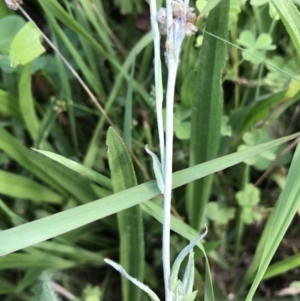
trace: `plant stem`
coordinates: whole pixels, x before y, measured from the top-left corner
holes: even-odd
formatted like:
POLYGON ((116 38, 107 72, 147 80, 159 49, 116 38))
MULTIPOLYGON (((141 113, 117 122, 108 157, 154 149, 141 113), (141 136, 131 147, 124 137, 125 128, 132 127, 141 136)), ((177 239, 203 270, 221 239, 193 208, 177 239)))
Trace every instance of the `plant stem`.
POLYGON ((164 213, 163 236, 163 257, 164 277, 165 285, 166 301, 172 300, 172 293, 169 289, 170 263, 170 217, 172 189, 172 176, 173 142, 173 120, 174 98, 174 92, 178 65, 177 62, 172 62, 171 59, 167 67, 169 67, 168 74, 167 94, 166 97, 166 148, 165 159, 164 166, 165 164, 164 187, 164 213))
POLYGON ((160 48, 160 35, 158 25, 156 18, 157 10, 156 4, 156 0, 150 0, 150 7, 151 23, 152 33, 154 44, 154 63, 155 83, 155 87, 156 109, 158 129, 159 140, 161 161, 162 165, 162 171, 164 176, 164 166, 163 161, 164 163, 165 147, 164 137, 163 120, 162 116, 163 96, 162 73, 161 69, 160 48))

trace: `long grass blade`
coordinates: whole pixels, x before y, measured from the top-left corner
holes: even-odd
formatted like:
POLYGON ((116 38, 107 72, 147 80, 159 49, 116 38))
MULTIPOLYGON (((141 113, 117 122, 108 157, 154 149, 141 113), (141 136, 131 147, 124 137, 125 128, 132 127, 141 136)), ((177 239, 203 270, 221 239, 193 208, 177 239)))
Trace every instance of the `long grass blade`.
MULTIPOLYGON (((0 257, 5 255, 70 231, 79 227, 139 204, 160 194, 155 181, 152 181, 126 190, 96 201, 67 210, 17 227, 0 232, 0 257)), ((252 147, 240 152, 231 154, 181 171, 173 173, 173 188, 181 186, 195 180, 231 166, 241 162, 262 152, 286 142, 300 135, 298 133, 290 136, 252 147)), ((0 149, 2 140, 0 139, 0 149)), ((0 138, 1 136, 1 127, 0 129, 0 138)))
MULTIPOLYGON (((141 207, 138 205, 128 209, 117 213, 120 242, 120 264, 129 274, 133 278, 143 281, 144 267, 144 238, 141 207)), ((119 192, 137 185, 137 182, 132 162, 129 154, 124 143, 121 138, 113 128, 109 128, 107 135, 108 157, 114 193, 119 192)), ((141 296, 141 290, 136 286, 128 281, 126 278, 122 277, 122 293, 124 301, 139 301, 141 296)), ((123 202, 121 198, 119 202, 123 202)))
POLYGON ((299 176, 300 156, 300 145, 298 142, 298 146, 294 155, 286 182, 283 190, 276 205, 274 210, 271 215, 266 226, 256 253, 251 267, 252 271, 254 266, 258 264, 258 270, 251 287, 246 299, 246 301, 252 300, 253 296, 267 269, 277 249, 293 219, 300 205, 300 180, 299 176))
MULTIPOLYGON (((223 95, 221 87, 221 81, 222 71, 225 65, 226 53, 226 44, 220 41, 215 39, 209 35, 205 34, 199 57, 199 64, 195 76, 194 87, 193 106, 191 122, 190 166, 211 160, 217 155, 220 137, 220 131, 223 108, 223 95)), ((197 229, 200 228, 205 206, 208 200, 212 183, 212 175, 203 179, 191 183, 188 188, 187 203, 190 222, 193 227, 197 229)), ((226 39, 228 32, 228 24, 230 0, 223 0, 211 11, 207 21, 206 30, 226 39)))

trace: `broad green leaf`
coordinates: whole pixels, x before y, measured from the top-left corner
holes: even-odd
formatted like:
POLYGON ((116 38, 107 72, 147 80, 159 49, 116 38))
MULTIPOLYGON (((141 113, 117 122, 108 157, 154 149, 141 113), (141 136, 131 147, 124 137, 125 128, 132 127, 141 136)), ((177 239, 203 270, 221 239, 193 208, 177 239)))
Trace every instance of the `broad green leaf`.
MULTIPOLYGON (((194 83, 193 106, 191 121, 190 160, 189 165, 192 166, 215 158, 218 152, 223 109, 223 94, 221 86, 221 81, 222 71, 225 65, 226 55, 226 43, 207 34, 205 34, 199 57, 199 64, 195 76, 194 83)), ((188 186, 187 201, 187 209, 191 225, 196 229, 200 228, 202 220, 205 206, 208 200, 212 183, 212 176, 193 182, 188 186)), ((227 40, 228 31, 228 27, 230 0, 223 0, 211 11, 207 20, 206 30, 223 39, 227 40)))
POLYGON ((34 23, 28 22, 18 33, 13 40, 11 45, 9 54, 11 59, 11 63, 14 68, 19 64, 24 65, 32 61, 43 53, 45 52, 45 50, 41 43, 41 33, 34 23))
POLYGON ((19 31, 26 23, 22 17, 15 15, 10 15, 12 16, 7 16, 1 19, 0 20, 0 53, 7 53, 9 52, 9 48, 13 39, 19 31))
MULTIPOLYGON (((120 265, 128 272, 130 276, 141 281, 143 280, 144 272, 144 244, 142 215, 140 206, 138 205, 129 209, 122 211, 117 214, 118 220, 120 243, 120 265)), ((126 189, 136 186, 137 184, 135 173, 131 159, 127 149, 121 138, 113 128, 109 128, 106 142, 108 149, 108 157, 111 174, 113 189, 114 193, 120 192, 126 189)), ((141 294, 141 290, 126 279, 127 278, 122 277, 122 295, 124 301, 139 301, 141 294)))
MULTIPOLYGON (((87 224, 136 205, 160 195, 155 180, 126 190, 96 201, 73 208, 32 222, 0 232, 0 257, 5 255, 32 245, 49 239, 78 228, 87 224)), ((262 152, 286 142, 299 136, 299 133, 279 139, 250 148, 244 151, 235 153, 176 172, 173 175, 173 188, 177 188, 190 182, 239 163, 250 157, 254 156, 262 152)), ((2 140, 2 133, 0 127, 0 149, 2 140)), ((71 187, 75 188, 75 184, 71 187)))
POLYGON ((293 3, 291 0, 271 0, 272 3, 275 7, 283 23, 286 28, 293 43, 298 53, 299 56, 300 54, 300 25, 299 21, 300 17, 300 14, 297 8, 293 3))

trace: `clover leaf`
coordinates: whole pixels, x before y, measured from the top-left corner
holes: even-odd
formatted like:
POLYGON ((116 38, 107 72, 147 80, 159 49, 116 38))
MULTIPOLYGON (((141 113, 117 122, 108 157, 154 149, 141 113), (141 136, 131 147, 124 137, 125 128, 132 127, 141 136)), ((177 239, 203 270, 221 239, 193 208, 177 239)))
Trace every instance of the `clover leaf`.
MULTIPOLYGON (((262 129, 255 129, 244 134, 243 137, 244 144, 243 144, 238 147, 238 151, 241 151, 246 149, 252 146, 270 141, 272 139, 271 138, 268 132, 265 128, 260 128, 262 129)), ((258 170, 266 170, 276 157, 276 149, 273 149, 266 151, 254 157, 248 159, 243 162, 248 165, 253 166, 258 170)))
POLYGON ((232 128, 229 124, 228 126, 229 117, 224 115, 223 117, 222 115, 221 128, 221 136, 226 136, 231 137, 232 135, 232 128))
POLYGON ((260 64, 265 55, 265 51, 272 50, 273 50, 277 47, 274 45, 272 45, 272 40, 271 36, 265 33, 260 34, 257 39, 256 39, 254 35, 251 31, 245 30, 246 31, 242 31, 238 39, 237 38, 237 43, 246 48, 242 51, 242 55, 245 60, 250 62, 254 64, 260 64))
POLYGON ((260 190, 252 184, 248 183, 249 184, 246 184, 244 189, 236 193, 236 198, 240 207, 242 207, 241 216, 241 218, 245 224, 252 224, 252 223, 257 221, 261 221, 263 217, 262 208, 257 206, 260 200, 260 190))
POLYGON ((267 0, 251 0, 250 3, 253 6, 261 6, 268 3, 269 5, 269 14, 271 18, 275 20, 279 20, 279 15, 276 9, 272 3, 271 1, 267 0))
POLYGON ((252 184, 251 183, 247 183, 249 184, 246 184, 244 190, 240 191, 236 193, 236 199, 238 200, 238 204, 243 207, 253 207, 259 203, 260 197, 260 190, 252 184))
POLYGON ((206 213, 208 218, 216 223, 216 224, 221 225, 226 225, 229 221, 233 219, 235 214, 235 208, 229 207, 222 205, 220 205, 216 202, 209 202, 206 207, 206 213))

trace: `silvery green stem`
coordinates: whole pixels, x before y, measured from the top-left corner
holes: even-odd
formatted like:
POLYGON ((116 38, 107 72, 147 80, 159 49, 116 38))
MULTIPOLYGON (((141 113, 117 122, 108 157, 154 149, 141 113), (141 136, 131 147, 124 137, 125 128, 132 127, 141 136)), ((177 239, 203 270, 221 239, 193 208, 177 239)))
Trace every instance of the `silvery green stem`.
POLYGON ((163 126, 162 105, 163 107, 163 96, 162 73, 161 69, 160 48, 160 34, 158 24, 156 17, 157 11, 156 0, 150 0, 150 11, 151 21, 152 33, 154 44, 154 62, 155 84, 155 89, 156 109, 158 129, 159 140, 160 150, 160 160, 162 163, 162 172, 164 175, 164 165, 163 165, 165 153, 164 131, 163 126))
POLYGON ((166 54, 168 69, 168 78, 166 100, 166 149, 164 167, 165 165, 164 184, 164 213, 163 236, 163 261, 164 271, 165 291, 166 301, 172 301, 173 297, 173 293, 170 287, 170 230, 171 208, 172 186, 172 175, 173 153, 173 131, 174 97, 175 85, 181 47, 185 34, 185 18, 174 20, 172 10, 171 1, 167 0, 167 31, 166 54))
POLYGON ((164 182, 164 212, 163 235, 163 257, 164 275, 165 287, 166 301, 172 301, 172 293, 169 289, 170 265, 170 228, 171 206, 172 184, 172 176, 173 142, 173 120, 174 98, 174 92, 178 65, 175 61, 168 64, 169 69, 168 72, 168 79, 166 101, 166 151, 165 158, 166 158, 164 163, 165 167, 164 182))

